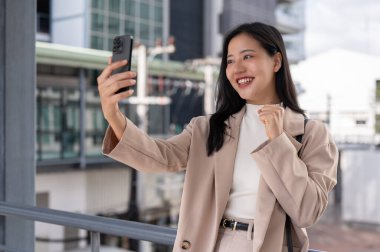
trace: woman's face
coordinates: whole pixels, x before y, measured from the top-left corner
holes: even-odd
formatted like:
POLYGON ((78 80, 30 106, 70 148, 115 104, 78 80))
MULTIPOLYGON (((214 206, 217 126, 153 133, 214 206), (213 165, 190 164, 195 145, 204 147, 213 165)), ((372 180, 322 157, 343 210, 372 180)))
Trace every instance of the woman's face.
POLYGON ((269 56, 265 50, 256 39, 245 33, 242 33, 232 38, 228 46, 226 75, 229 81, 235 90, 237 91, 241 98, 252 104, 274 104, 280 102, 275 89, 275 73, 281 68, 281 54, 277 53, 273 56, 269 56))

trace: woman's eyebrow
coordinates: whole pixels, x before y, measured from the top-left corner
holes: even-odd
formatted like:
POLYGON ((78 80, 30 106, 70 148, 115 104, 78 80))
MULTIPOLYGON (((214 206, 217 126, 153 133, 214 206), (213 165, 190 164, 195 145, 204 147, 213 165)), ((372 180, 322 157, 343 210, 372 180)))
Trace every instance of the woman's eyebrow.
MULTIPOLYGON (((241 51, 240 50, 240 54, 248 52, 257 52, 253 49, 245 49, 241 51)), ((233 54, 229 54, 228 56, 227 54, 227 58, 231 57, 232 55, 233 54)))
POLYGON ((252 52, 257 52, 253 49, 246 49, 244 50, 243 50, 239 53, 252 52))

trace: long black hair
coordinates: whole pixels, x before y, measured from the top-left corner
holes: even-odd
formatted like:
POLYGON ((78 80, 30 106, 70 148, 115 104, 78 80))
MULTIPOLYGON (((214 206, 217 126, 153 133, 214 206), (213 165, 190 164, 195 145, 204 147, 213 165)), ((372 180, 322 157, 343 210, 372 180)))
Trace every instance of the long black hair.
POLYGON ((224 143, 224 137, 227 125, 225 122, 230 116, 241 110, 246 103, 233 88, 226 75, 228 47, 231 39, 240 34, 244 33, 251 36, 260 43, 260 44, 270 56, 274 56, 278 51, 282 56, 282 63, 280 68, 275 77, 275 87, 277 95, 285 108, 288 107, 294 111, 302 114, 306 114, 300 107, 298 103, 295 87, 291 77, 289 65, 283 40, 279 31, 272 26, 264 24, 259 22, 242 24, 231 31, 225 36, 223 44, 222 60, 217 85, 217 89, 216 112, 210 118, 210 129, 207 144, 207 148, 208 156, 221 149, 224 143))

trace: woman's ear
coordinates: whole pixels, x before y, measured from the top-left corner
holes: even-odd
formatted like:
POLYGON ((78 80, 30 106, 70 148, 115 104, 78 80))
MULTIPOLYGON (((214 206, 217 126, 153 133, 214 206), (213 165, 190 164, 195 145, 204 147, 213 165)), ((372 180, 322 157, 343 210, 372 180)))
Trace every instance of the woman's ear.
POLYGON ((280 52, 277 52, 274 56, 274 72, 278 72, 280 69, 282 65, 282 56, 280 52))

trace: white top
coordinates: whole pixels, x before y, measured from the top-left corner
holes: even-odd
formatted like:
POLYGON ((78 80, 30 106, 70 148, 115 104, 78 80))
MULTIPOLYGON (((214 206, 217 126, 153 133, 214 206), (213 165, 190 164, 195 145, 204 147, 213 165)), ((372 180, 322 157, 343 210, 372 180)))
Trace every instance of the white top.
POLYGON ((256 198, 260 176, 260 172, 255 161, 251 156, 250 153, 254 150, 261 144, 268 139, 266 134, 264 125, 260 120, 257 112, 263 105, 246 104, 247 108, 241 124, 238 144, 234 167, 233 180, 228 203, 225 212, 225 216, 248 219, 255 219, 256 198))

